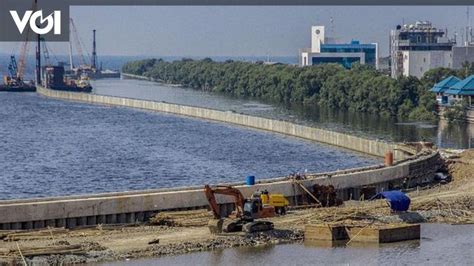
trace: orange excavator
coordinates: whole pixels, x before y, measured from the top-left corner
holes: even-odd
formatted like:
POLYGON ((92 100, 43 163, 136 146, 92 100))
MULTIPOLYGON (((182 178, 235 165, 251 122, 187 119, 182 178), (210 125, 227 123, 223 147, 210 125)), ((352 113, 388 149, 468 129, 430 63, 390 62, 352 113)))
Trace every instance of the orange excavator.
POLYGON ((241 192, 237 189, 230 186, 216 186, 211 188, 209 185, 205 185, 204 191, 215 219, 209 221, 209 229, 211 233, 232 232, 244 231, 250 233, 254 232, 272 230, 273 228, 273 223, 271 222, 257 219, 275 217, 275 208, 272 206, 264 206, 260 197, 253 197, 249 199, 245 199, 241 192), (232 212, 226 220, 221 213, 220 209, 215 196, 217 194, 231 196, 234 198, 235 210, 232 212))

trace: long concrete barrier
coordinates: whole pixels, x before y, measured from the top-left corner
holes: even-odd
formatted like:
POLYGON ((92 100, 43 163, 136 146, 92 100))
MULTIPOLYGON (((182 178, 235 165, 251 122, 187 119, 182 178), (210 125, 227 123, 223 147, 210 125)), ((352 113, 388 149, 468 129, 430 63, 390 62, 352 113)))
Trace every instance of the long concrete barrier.
MULTIPOLYGON (((41 228, 48 226, 72 228, 80 226, 90 226, 98 224, 132 223, 144 221, 154 213, 166 210, 178 210, 203 208, 208 205, 202 187, 194 187, 190 188, 154 190, 64 197, 0 201, 0 230, 7 230, 41 228)), ((343 199, 358 199, 361 193, 361 187, 372 186, 378 191, 401 187, 412 187, 430 181, 439 165, 439 154, 435 152, 428 152, 391 167, 385 167, 381 165, 350 171, 346 170, 337 172, 317 174, 301 181, 305 187, 310 187, 315 184, 326 185, 332 185, 338 190, 339 196, 343 199)), ((244 195, 248 198, 256 189, 282 193, 289 199, 292 204, 297 204, 306 193, 294 181, 286 178, 280 178, 272 180, 264 180, 253 186, 247 186, 240 184, 232 184, 241 190, 244 195)), ((232 208, 232 199, 225 197, 217 197, 223 212, 228 211, 232 208)))
MULTIPOLYGON (((48 198, 0 201, 0 230, 42 228, 46 226, 71 228, 88 225, 142 222, 154 213, 165 210, 180 210, 206 207, 207 203, 202 187, 125 192, 48 198)), ((298 125, 287 122, 256 117, 245 115, 202 108, 140 100, 51 90, 39 87, 37 92, 47 97, 98 104, 103 104, 145 109, 182 115, 228 123, 281 133, 338 146, 377 156, 383 156, 386 151, 397 149, 398 145, 374 140, 370 140, 335 132, 298 125)), ((438 152, 425 152, 409 158, 402 152, 396 151, 399 160, 394 166, 388 167, 378 165, 356 169, 351 169, 327 173, 311 174, 301 183, 308 188, 315 184, 332 185, 338 190, 339 197, 343 199, 357 199, 362 194, 361 189, 369 185, 377 191, 400 187, 413 187, 430 181, 440 164, 440 158, 438 152)), ((295 205, 304 197, 305 193, 294 181, 284 177, 268 180, 261 180, 254 186, 249 187, 242 184, 231 184, 237 187, 248 197, 257 189, 283 193, 295 205)), ((232 199, 219 196, 218 200, 224 212, 232 208, 232 199)))
MULTIPOLYGON (((396 144, 383 141, 373 140, 342 133, 301 125, 295 124, 290 122, 259 117, 236 113, 229 111, 221 111, 212 109, 174 104, 145 100, 81 93, 52 90, 41 87, 37 87, 37 92, 42 95, 52 98, 98 104, 112 105, 143 109, 156 111, 221 122, 233 124, 293 136, 336 146, 379 157, 383 157, 387 151, 392 151, 396 160, 407 158, 406 148, 396 144)), ((409 151, 413 153, 417 151, 409 151)))

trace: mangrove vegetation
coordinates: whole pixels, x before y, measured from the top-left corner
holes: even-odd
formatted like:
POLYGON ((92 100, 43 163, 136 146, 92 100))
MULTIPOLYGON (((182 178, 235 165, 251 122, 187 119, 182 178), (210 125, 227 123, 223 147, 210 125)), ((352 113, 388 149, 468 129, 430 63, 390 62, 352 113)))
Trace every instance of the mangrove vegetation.
POLYGON ((330 108, 343 109, 359 112, 374 113, 389 116, 397 116, 414 120, 436 120, 435 109, 436 102, 434 94, 429 91, 435 83, 450 75, 465 77, 474 72, 474 65, 467 65, 464 69, 459 71, 442 68, 430 70, 420 79, 413 77, 401 77, 394 79, 368 66, 358 65, 348 70, 337 64, 328 64, 304 67, 280 64, 270 65, 259 62, 255 63, 235 61, 216 62, 207 58, 202 60, 183 59, 178 61, 168 62, 161 59, 151 59, 129 62, 122 69, 124 73, 146 76, 166 83, 177 84, 200 90, 223 93, 233 96, 242 97, 250 97, 278 103, 293 104, 318 105, 330 108))

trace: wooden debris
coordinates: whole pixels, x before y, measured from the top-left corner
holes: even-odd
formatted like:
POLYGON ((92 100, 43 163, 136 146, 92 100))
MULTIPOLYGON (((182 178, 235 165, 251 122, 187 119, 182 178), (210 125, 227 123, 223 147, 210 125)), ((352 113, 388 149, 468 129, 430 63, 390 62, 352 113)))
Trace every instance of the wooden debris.
POLYGON ((198 210, 183 211, 171 212, 161 212, 150 218, 150 223, 153 225, 158 225, 182 227, 207 226, 209 220, 213 218, 212 214, 205 209, 198 210))
POLYGON ((304 191, 320 206, 322 206, 321 202, 304 186, 300 180, 298 180, 294 179, 293 182, 300 186, 303 190, 304 191))
POLYGON ((0 239, 2 239, 5 241, 18 241, 23 240, 44 239, 54 239, 54 235, 63 234, 69 232, 69 230, 64 228, 47 228, 49 229, 40 230, 36 230, 18 231, 10 233, 5 234, 1 236, 0 235, 0 239))
POLYGON ((17 249, 12 249, 7 252, 9 253, 0 254, 1 256, 12 257, 25 257, 40 256, 47 255, 68 254, 76 254, 74 255, 82 254, 86 254, 81 245, 70 245, 56 246, 22 247, 21 250, 19 244, 17 249))
POLYGON ((24 256, 22 253, 18 243, 16 243, 18 250, 19 253, 25 266, 26 266, 28 265, 24 256))

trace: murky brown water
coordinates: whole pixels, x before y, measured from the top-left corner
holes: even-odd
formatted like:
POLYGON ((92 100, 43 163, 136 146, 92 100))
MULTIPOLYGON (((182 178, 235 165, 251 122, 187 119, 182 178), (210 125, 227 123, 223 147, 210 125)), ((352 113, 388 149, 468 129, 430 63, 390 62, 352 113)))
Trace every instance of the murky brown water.
POLYGON ((422 224, 422 239, 418 241, 410 241, 379 245, 366 245, 354 243, 347 247, 330 247, 295 244, 289 245, 279 245, 261 248, 237 248, 189 254, 185 255, 107 263, 101 265, 325 265, 459 265, 471 265, 474 261, 474 251, 472 244, 474 237, 474 225, 422 224))

